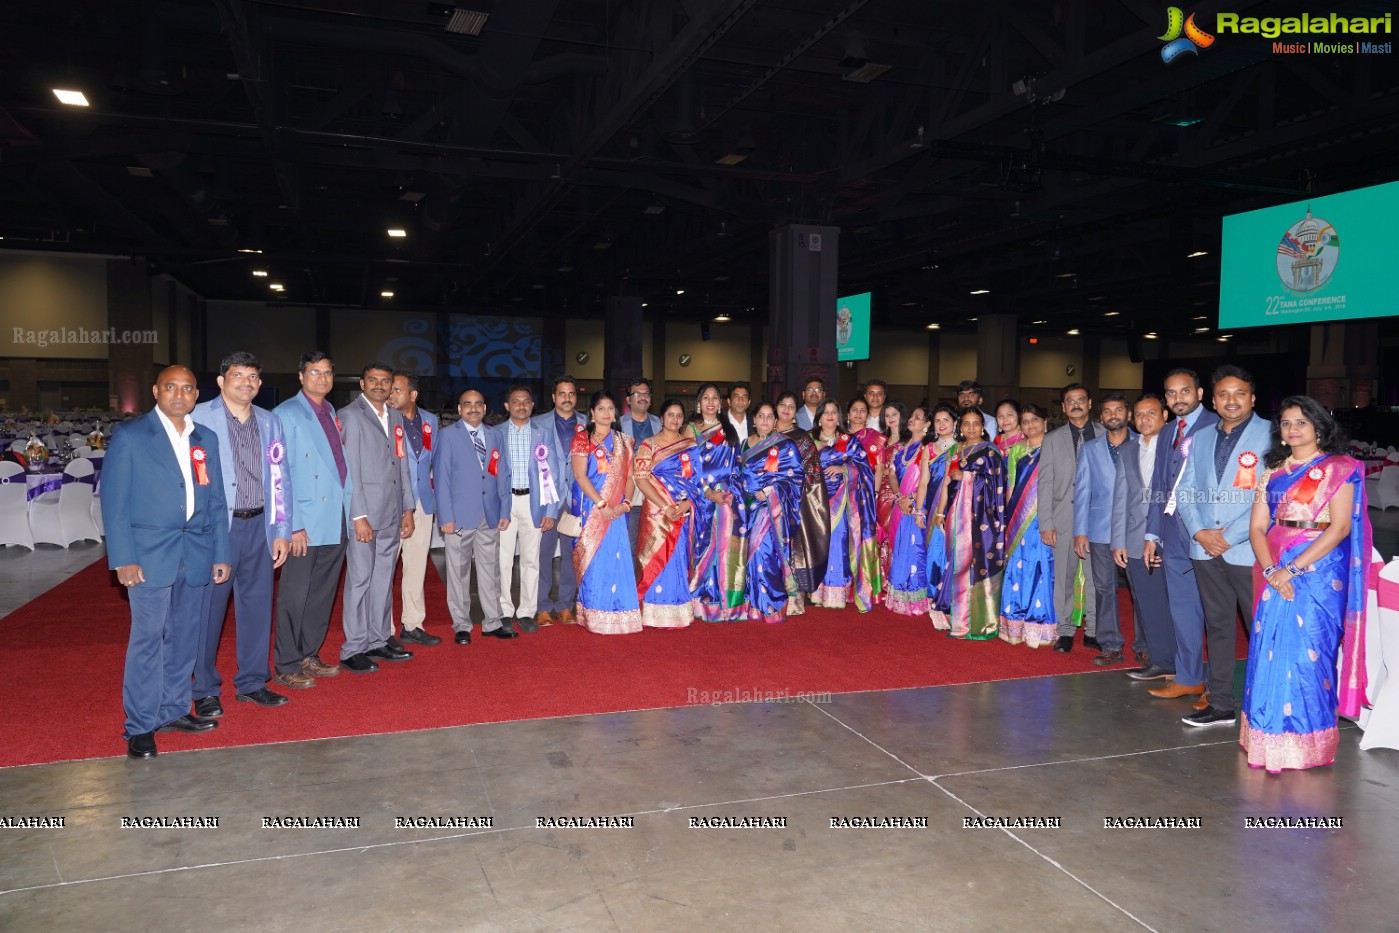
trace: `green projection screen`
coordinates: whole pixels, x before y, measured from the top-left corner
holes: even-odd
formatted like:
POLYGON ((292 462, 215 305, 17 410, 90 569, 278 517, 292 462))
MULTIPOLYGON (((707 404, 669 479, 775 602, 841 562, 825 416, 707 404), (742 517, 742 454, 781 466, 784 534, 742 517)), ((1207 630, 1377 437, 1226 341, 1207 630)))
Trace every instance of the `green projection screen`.
POLYGON ((836 331, 837 361, 865 360, 869 358, 871 292, 837 298, 836 331))
POLYGON ((1367 318, 1399 314, 1399 304, 1388 271, 1399 251, 1399 229, 1393 221, 1399 214, 1399 186, 1396 182, 1223 217, 1219 322, 1221 329, 1367 318))

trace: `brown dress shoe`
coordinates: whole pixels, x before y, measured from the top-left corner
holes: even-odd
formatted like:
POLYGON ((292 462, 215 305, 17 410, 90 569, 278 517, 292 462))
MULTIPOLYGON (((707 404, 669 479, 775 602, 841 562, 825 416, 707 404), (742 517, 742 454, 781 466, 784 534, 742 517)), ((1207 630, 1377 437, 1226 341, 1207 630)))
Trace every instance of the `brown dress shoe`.
POLYGON ((577 620, 574 612, 570 609, 566 609, 559 612, 558 619, 561 624, 576 624, 577 620))
POLYGON ((341 668, 337 665, 328 665, 321 661, 318 656, 313 655, 303 659, 301 666, 302 672, 314 677, 332 677, 338 675, 341 668))
POLYGON ((555 622, 552 616, 548 611, 539 611, 535 617, 535 624, 540 627, 546 627, 551 625, 555 622))
POLYGON ((1112 651, 1108 650, 1103 650, 1090 661, 1096 666, 1103 667, 1121 663, 1125 660, 1123 652, 1119 650, 1112 651))
POLYGON ((1210 705, 1208 691, 1201 698, 1192 704, 1192 708, 1196 710, 1203 710, 1210 705))
POLYGON ((1205 691, 1203 684, 1192 686, 1183 685, 1177 682, 1173 682, 1163 687, 1149 690, 1150 695, 1160 698, 1177 698, 1187 696, 1201 696, 1205 691))
POLYGON ((277 674, 273 679, 274 683, 293 689, 306 689, 316 686, 314 677, 302 672, 294 672, 289 674, 277 674))

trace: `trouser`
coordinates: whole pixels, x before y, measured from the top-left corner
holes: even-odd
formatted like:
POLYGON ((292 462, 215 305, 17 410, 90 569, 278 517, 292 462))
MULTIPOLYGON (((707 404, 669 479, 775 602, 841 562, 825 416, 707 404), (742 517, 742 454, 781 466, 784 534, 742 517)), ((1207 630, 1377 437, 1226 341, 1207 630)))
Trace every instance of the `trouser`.
POLYGON ((346 541, 343 531, 339 544, 308 547, 305 556, 288 558, 281 569, 277 597, 274 662, 277 673, 288 674, 299 672, 302 660, 318 653, 325 639, 346 550, 346 541))
POLYGON ((193 586, 187 583, 185 564, 180 561, 172 586, 158 587, 142 584, 127 588, 132 621, 125 661, 122 696, 125 713, 124 737, 153 732, 158 728, 189 713, 192 700, 192 676, 199 629, 208 615, 209 583, 193 586))
POLYGON ((1208 685, 1210 705, 1221 711, 1234 711, 1237 705, 1234 693, 1237 635, 1236 611, 1241 615, 1246 626, 1253 616, 1253 570, 1251 565, 1240 566, 1227 563, 1222 556, 1206 560, 1193 560, 1196 579, 1203 607, 1209 664, 1208 685))
POLYGON ((1165 572, 1161 567, 1149 573, 1140 556, 1128 561, 1128 578, 1131 589, 1135 616, 1135 630, 1139 640, 1144 640, 1145 652, 1152 664, 1166 671, 1173 671, 1176 657, 1175 634, 1171 619, 1165 572))
POLYGON ((1205 618, 1201 600, 1201 591, 1196 581, 1194 563, 1190 558, 1190 543, 1177 516, 1165 516, 1163 524, 1163 541, 1164 553, 1162 570, 1165 576, 1175 643, 1175 683, 1187 686, 1198 686, 1204 683, 1204 658, 1205 618))
POLYGON ((1118 568, 1112 556, 1111 544, 1090 542, 1089 562, 1091 566, 1091 573, 1087 575, 1092 581, 1091 597, 1086 593, 1086 602, 1091 600, 1094 607, 1094 635, 1103 651, 1117 651, 1123 648, 1124 642, 1120 627, 1117 596, 1118 568))
POLYGON ((1072 546, 1073 536, 1065 531, 1059 531, 1054 552, 1054 597, 1057 622, 1057 634, 1061 637, 1074 635, 1075 627, 1073 619, 1075 580, 1076 574, 1081 565, 1084 573, 1084 604, 1083 629, 1085 637, 1094 637, 1096 633, 1096 615, 1093 596, 1093 580, 1091 562, 1079 559, 1072 546))
POLYGON ((433 516, 423 511, 421 501, 414 508, 414 534, 401 542, 402 577, 401 582, 401 626, 403 631, 421 630, 425 619, 424 582, 430 547, 433 535, 433 516))
POLYGON ((345 638, 341 651, 341 660, 384 646, 392 632, 392 583, 401 543, 400 522, 387 522, 387 527, 375 531, 370 542, 350 541, 347 550, 347 569, 342 622, 345 638))
POLYGON ((500 605, 500 531, 494 526, 489 526, 483 521, 479 528, 469 530, 458 527, 454 534, 446 535, 446 542, 447 600, 454 632, 471 631, 470 598, 473 565, 477 575, 477 590, 483 614, 482 631, 489 632, 501 628, 500 605))
POLYGON ((270 677, 269 653, 273 620, 273 563, 267 540, 266 513, 246 519, 233 518, 230 530, 231 575, 225 583, 210 586, 209 609, 205 623, 199 630, 192 694, 196 699, 220 695, 222 680, 216 666, 216 658, 230 597, 234 601, 237 669, 234 680, 235 694, 253 693, 265 686, 270 677))
POLYGON ((539 563, 540 571, 539 606, 540 610, 555 612, 574 611, 577 594, 577 582, 573 566, 572 553, 576 539, 559 533, 556 528, 547 532, 542 532, 540 539, 539 563), (551 596, 553 578, 554 554, 556 544, 560 552, 558 566, 556 595, 551 596))
POLYGON ((508 529, 499 533, 499 574, 500 610, 503 618, 534 618, 538 609, 538 594, 540 578, 540 548, 542 532, 533 522, 529 495, 512 495, 512 507, 508 529), (512 600, 516 543, 519 547, 520 575, 518 604, 512 600))

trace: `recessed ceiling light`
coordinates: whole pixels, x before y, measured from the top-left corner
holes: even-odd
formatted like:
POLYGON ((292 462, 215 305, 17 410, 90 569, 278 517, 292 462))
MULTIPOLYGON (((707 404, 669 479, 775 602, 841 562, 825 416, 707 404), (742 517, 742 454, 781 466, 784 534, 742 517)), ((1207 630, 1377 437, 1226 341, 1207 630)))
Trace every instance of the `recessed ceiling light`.
POLYGON ((395 297, 395 292, 391 290, 381 290, 380 295, 383 298, 391 298, 395 297))
POLYGON ((918 301, 906 301, 902 303, 902 307, 916 307, 922 303, 918 301))
POLYGON ((1208 320, 1208 316, 1203 315, 1193 317, 1193 320, 1208 320))
POLYGON ((1144 339, 1151 339, 1153 340, 1158 339, 1158 335, 1154 332, 1143 334, 1144 339))
POLYGON ((70 106, 89 107, 89 102, 84 93, 78 90, 53 88, 53 92, 60 103, 70 106))
POLYGON ((684 295, 685 293, 685 289, 676 289, 676 292, 675 292, 677 296, 684 295))
POLYGON ((972 317, 967 319, 970 322, 974 322, 978 321, 978 317, 972 317))
POLYGON ((279 292, 284 291, 284 286, 279 283, 269 283, 269 289, 275 291, 279 292))
POLYGON ((727 314, 718 314, 713 320, 716 322, 725 323, 730 321, 731 317, 727 314))
POLYGON ((1199 328, 1195 328, 1193 332, 1197 334, 1210 332, 1210 328, 1206 327, 1201 327, 1199 328))
POLYGON ((970 291, 970 295, 981 295, 990 293, 988 289, 978 289, 970 291))
POLYGON ((644 308, 649 306, 649 302, 642 302, 640 306, 644 308))
POLYGON ((1226 341, 1232 338, 1233 334, 1221 334, 1217 339, 1222 342, 1222 341, 1226 341))
POLYGON ((1077 328, 1073 328, 1066 331, 1067 335, 1076 336, 1080 334, 1080 330, 1077 328))
POLYGON ((940 330, 940 324, 935 322, 928 324, 926 329, 931 330, 940 330))
POLYGON ((1208 251, 1198 250, 1188 254, 1186 258, 1198 258, 1203 257, 1208 255, 1208 251))
POLYGON ((1121 312, 1114 311, 1104 312, 1104 317, 1112 317, 1119 316, 1121 312))
POLYGON ((405 229, 401 228, 388 228, 386 231, 387 235, 392 238, 404 238, 407 234, 405 229))
POLYGON ((1031 322, 1032 324, 1037 325, 1043 325, 1049 322, 1046 320, 1036 320, 1031 322))
POLYGON ((255 277, 261 277, 263 278, 267 277, 269 273, 265 270, 261 269, 257 269, 252 271, 252 275, 255 277))
POLYGON ((241 248, 236 251, 242 254, 262 254, 264 250, 258 249, 241 248))
POLYGON ((1065 279, 1066 278, 1072 278, 1076 277, 1076 272, 1064 272, 1064 273, 1055 274, 1055 278, 1065 279))

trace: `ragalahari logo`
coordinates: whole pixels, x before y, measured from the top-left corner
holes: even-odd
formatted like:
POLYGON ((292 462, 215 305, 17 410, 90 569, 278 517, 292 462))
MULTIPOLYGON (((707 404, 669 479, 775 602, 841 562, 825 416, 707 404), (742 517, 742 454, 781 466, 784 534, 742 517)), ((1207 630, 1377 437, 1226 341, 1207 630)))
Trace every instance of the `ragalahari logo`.
POLYGON ((1167 44, 1161 50, 1162 61, 1169 64, 1182 54, 1188 52, 1193 55, 1198 55, 1197 49, 1207 48, 1214 43, 1215 37, 1201 30, 1195 23, 1193 12, 1187 18, 1179 7, 1170 6, 1167 11, 1168 20, 1166 33, 1157 38, 1167 44))

